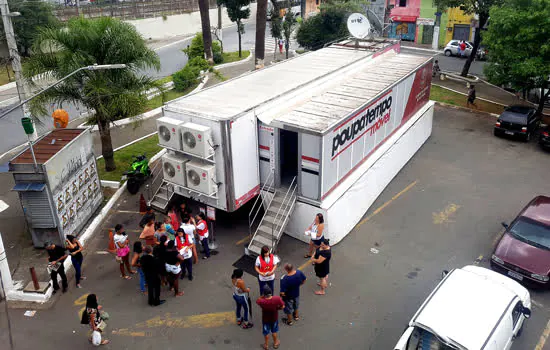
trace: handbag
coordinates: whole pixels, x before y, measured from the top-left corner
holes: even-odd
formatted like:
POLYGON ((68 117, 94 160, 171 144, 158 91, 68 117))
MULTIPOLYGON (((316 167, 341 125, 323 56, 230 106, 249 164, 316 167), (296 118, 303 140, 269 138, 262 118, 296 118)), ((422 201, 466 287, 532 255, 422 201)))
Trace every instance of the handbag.
POLYGON ((122 257, 118 256, 116 256, 115 259, 116 262, 120 264, 124 263, 123 262, 122 257))
POLYGON ((96 330, 92 332, 92 344, 95 346, 100 346, 101 344, 101 333, 98 331, 96 330))

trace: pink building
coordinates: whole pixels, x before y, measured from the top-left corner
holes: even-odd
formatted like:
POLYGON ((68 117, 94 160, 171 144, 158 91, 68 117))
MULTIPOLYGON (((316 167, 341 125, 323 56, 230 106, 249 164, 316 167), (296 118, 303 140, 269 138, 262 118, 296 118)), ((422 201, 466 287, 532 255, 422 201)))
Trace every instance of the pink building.
POLYGON ((409 41, 416 41, 417 35, 417 28, 416 21, 420 14, 420 10, 421 0, 389 0, 390 9, 390 18, 393 22, 389 34, 389 38, 396 38, 409 41))

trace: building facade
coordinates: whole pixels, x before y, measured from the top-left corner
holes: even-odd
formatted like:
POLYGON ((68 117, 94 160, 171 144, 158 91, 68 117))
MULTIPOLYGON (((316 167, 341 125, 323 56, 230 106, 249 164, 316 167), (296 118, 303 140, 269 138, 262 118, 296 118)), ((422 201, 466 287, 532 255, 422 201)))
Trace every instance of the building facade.
POLYGON ((466 14, 459 8, 451 8, 447 10, 448 20, 446 24, 445 31, 445 43, 446 43, 453 39, 458 40, 473 41, 473 37, 475 29, 473 26, 475 24, 475 20, 473 15, 466 14))
POLYGON ((401 39, 401 40, 417 42, 417 27, 416 22, 420 15, 421 0, 389 0, 390 13, 389 17, 392 22, 388 35, 390 38, 401 39))

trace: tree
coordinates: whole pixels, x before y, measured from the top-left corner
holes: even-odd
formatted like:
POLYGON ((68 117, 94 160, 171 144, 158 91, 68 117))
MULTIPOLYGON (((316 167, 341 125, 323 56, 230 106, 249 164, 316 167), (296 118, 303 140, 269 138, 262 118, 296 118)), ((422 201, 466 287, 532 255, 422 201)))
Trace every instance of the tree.
POLYGON ((65 28, 42 29, 32 45, 33 54, 26 63, 24 73, 30 84, 34 84, 31 77, 42 73, 49 79, 60 79, 82 67, 95 64, 126 64, 126 68, 109 70, 83 71, 74 75, 55 87, 48 90, 32 101, 30 105, 32 115, 46 115, 45 104, 61 104, 65 102, 78 103, 95 111, 92 121, 98 125, 106 171, 113 171, 116 167, 114 161, 110 130, 110 123, 121 118, 132 117, 140 113, 145 109, 147 101, 145 90, 159 86, 151 79, 139 73, 140 70, 153 67, 159 70, 160 62, 156 53, 147 47, 145 41, 132 25, 110 17, 102 17, 98 19, 75 18, 70 20, 65 28))
MULTIPOLYGON (((54 28, 59 26, 60 24, 56 17, 52 14, 52 6, 50 3, 42 1, 33 1, 9 0, 10 12, 18 12, 22 15, 12 18, 13 25, 19 52, 23 56, 30 56, 30 51, 29 51, 33 41, 38 34, 39 28, 46 27, 54 28)), ((5 35, 2 21, 0 21, 0 29, 3 38, 5 35)))
POLYGON ((293 31, 297 24, 296 16, 295 15, 291 10, 292 9, 288 8, 284 17, 284 19, 282 22, 282 29, 285 40, 285 50, 287 60, 288 58, 288 52, 290 43, 290 39, 293 31))
POLYGON ((320 13, 307 19, 301 23, 297 30, 296 37, 297 42, 303 47, 310 50, 317 50, 334 41, 348 37, 349 33, 347 27, 347 17, 354 12, 363 12, 361 7, 363 2, 351 0, 347 1, 342 1, 330 0, 320 5, 320 13))
POLYGON ((475 31, 472 53, 467 59, 463 67, 461 74, 463 77, 467 77, 471 64, 475 57, 481 41, 481 31, 485 26, 489 18, 489 12, 492 6, 501 6, 504 0, 434 0, 435 7, 444 10, 450 7, 459 7, 465 14, 477 14, 478 18, 478 25, 475 31))
POLYGON ((282 39, 283 36, 282 31, 282 18, 281 18, 279 13, 279 9, 278 9, 275 4, 274 7, 271 12, 271 22, 270 29, 271 35, 275 40, 274 54, 274 58, 275 60, 277 49, 277 44, 279 39, 282 39))
POLYGON ((257 3, 256 24, 255 43, 255 66, 258 68, 263 68, 264 64, 265 52, 265 36, 267 16, 267 4, 268 0, 258 0, 257 3))
POLYGON ((250 10, 249 6, 250 4, 250 0, 218 0, 218 6, 222 5, 226 7, 228 15, 231 21, 236 23, 237 27, 238 37, 239 57, 242 58, 242 37, 241 37, 244 32, 244 25, 241 20, 249 18, 250 10))
MULTIPOLYGON (((197 33, 192 40, 190 45, 186 48, 181 50, 188 56, 188 61, 196 57, 204 58, 205 56, 203 40, 203 37, 201 33, 197 33)), ((214 41, 212 44, 212 51, 213 59, 215 64, 219 64, 223 62, 223 59, 221 45, 217 42, 214 41)))
POLYGON ((205 57, 207 61, 211 64, 213 64, 212 41, 212 37, 210 29, 209 6, 209 0, 198 0, 199 7, 201 19, 202 32, 204 47, 205 57))
POLYGON ((548 33, 550 33, 550 0, 509 0, 501 7, 493 7, 490 12, 491 23, 488 30, 484 35, 484 41, 491 55, 488 63, 485 68, 485 73, 491 82, 499 85, 510 84, 518 90, 541 89, 541 98, 537 109, 539 113, 543 111, 545 101, 550 95, 550 47, 548 43, 548 33))

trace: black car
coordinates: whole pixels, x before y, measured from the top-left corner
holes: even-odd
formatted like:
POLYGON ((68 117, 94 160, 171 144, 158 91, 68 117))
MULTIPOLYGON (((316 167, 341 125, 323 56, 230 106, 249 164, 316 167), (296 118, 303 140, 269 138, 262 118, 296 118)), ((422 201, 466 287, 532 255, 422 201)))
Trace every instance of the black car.
POLYGON ((539 124, 539 117, 536 113, 535 109, 531 107, 520 105, 514 105, 506 108, 502 114, 498 118, 495 124, 494 131, 494 136, 507 136, 518 137, 528 142, 534 134, 539 124))
POLYGON ((547 126, 543 128, 540 133, 539 142, 540 146, 546 149, 550 150, 550 126, 547 126))

